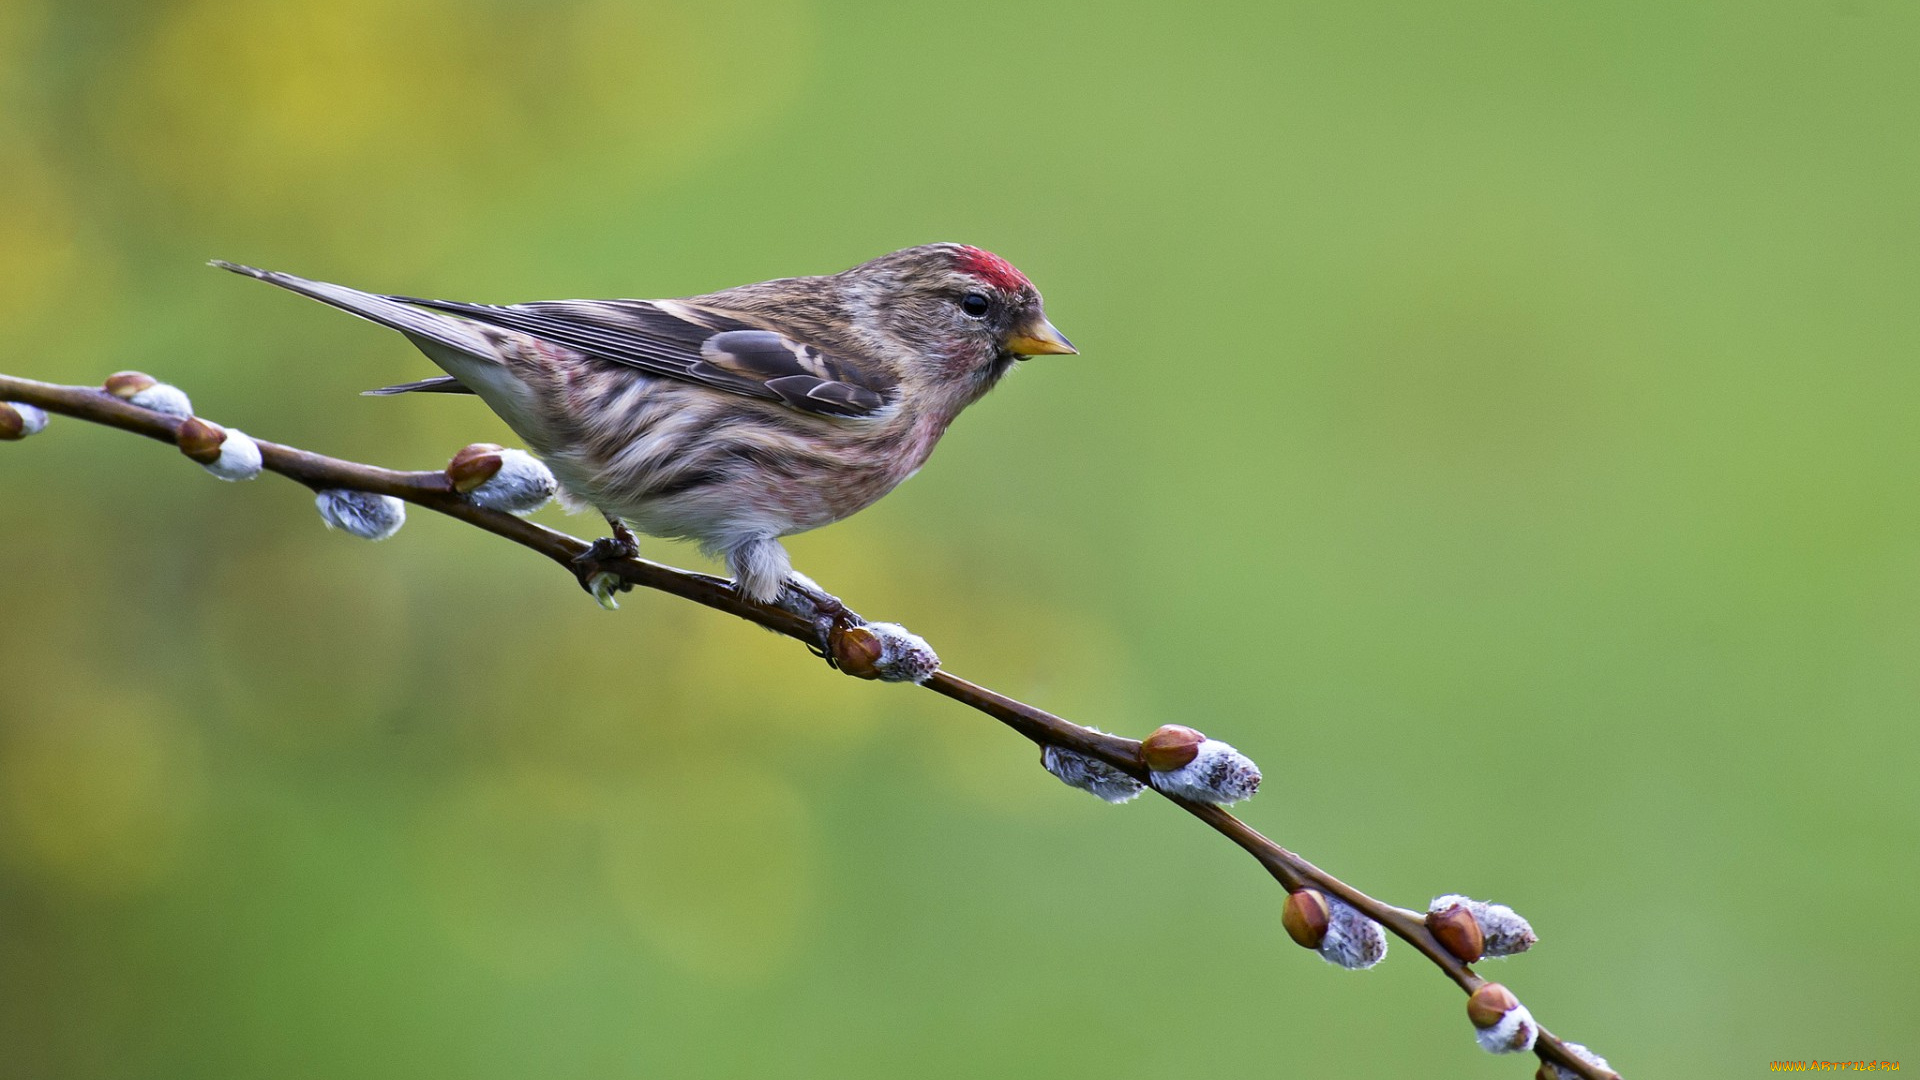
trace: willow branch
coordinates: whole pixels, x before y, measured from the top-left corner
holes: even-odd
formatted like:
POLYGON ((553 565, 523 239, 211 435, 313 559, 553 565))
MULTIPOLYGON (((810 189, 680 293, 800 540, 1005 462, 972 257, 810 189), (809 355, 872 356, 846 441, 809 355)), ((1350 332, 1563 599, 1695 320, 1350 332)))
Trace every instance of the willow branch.
MULTIPOLYGON (((391 496, 459 520, 543 555, 570 573, 590 545, 580 539, 506 513, 477 506, 455 489, 444 471, 398 471, 335 458, 256 438, 265 468, 316 490, 347 489, 391 496)), ((1222 807, 1166 794, 1152 789, 1246 851, 1287 891, 1313 888, 1340 898, 1418 951, 1463 991, 1469 994, 1488 982, 1455 956, 1429 931, 1424 914, 1374 899, 1270 839, 1222 807)), ((983 713, 1038 744, 1065 749, 1099 760, 1145 783, 1150 782, 1138 741, 1096 731, 939 669, 920 685, 983 713)), ((826 652, 826 623, 797 605, 758 604, 735 591, 727 579, 683 570, 640 558, 603 561, 597 567, 616 574, 627 584, 667 593, 738 617, 826 652)), ((99 388, 58 385, 0 374, 0 402, 21 402, 58 414, 176 444, 184 419, 136 406, 99 388)), ((1542 1026, 1533 1051, 1540 1059, 1586 1080, 1618 1080, 1617 1074, 1588 1063, 1542 1026)))

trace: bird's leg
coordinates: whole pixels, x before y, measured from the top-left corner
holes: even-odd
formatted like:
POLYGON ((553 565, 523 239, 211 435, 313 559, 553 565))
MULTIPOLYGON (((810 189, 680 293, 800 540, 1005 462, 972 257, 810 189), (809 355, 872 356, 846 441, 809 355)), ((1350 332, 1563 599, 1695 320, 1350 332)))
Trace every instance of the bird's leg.
POLYGON ((857 678, 920 683, 933 676, 940 666, 939 658, 925 641, 897 624, 870 623, 805 576, 793 571, 785 578, 777 605, 810 621, 815 640, 807 642, 811 650, 833 667, 857 678))
POLYGON ((865 624, 866 620, 852 610, 837 597, 827 592, 803 574, 792 572, 783 583, 783 590, 777 601, 778 605, 807 619, 814 627, 816 640, 808 643, 811 650, 834 666, 838 666, 835 658, 834 641, 849 630, 865 624))
POLYGON ((631 588, 631 583, 609 568, 606 564, 636 557, 639 549, 636 537, 623 522, 608 515, 607 520, 612 530, 612 536, 597 539, 580 555, 573 560, 576 573, 582 585, 603 607, 612 610, 618 607, 616 595, 631 588))
POLYGON ((812 625, 814 640, 808 643, 818 655, 829 656, 833 639, 848 628, 864 622, 839 600, 793 569, 789 555, 774 536, 749 535, 735 539, 720 550, 734 575, 733 589, 740 595, 755 602, 773 605, 800 617, 812 625))
POLYGON ((747 536, 721 549, 735 575, 732 587, 739 596, 754 603, 769 604, 802 619, 811 631, 806 642, 812 651, 835 668, 857 677, 890 681, 922 682, 936 672, 940 661, 925 641, 894 624, 871 624, 804 575, 793 570, 787 553, 773 536, 747 536))
POLYGON ((616 549, 617 557, 630 558, 638 555, 638 542, 636 537, 627 525, 622 521, 609 517, 608 522, 612 531, 611 538, 601 538, 595 542, 595 547, 604 544, 616 549))

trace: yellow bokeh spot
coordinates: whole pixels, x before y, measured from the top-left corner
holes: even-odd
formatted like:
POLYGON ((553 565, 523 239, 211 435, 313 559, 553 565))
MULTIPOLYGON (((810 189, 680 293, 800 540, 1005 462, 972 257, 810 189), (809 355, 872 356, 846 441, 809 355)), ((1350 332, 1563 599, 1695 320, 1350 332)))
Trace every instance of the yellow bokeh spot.
POLYGON ((66 687, 59 698, 42 703, 14 701, 19 707, 0 722, 0 860, 28 876, 91 893, 121 893, 152 885, 177 863, 186 834, 204 800, 204 774, 198 740, 193 731, 145 697, 66 687))
POLYGON ((316 207, 346 217, 395 200, 526 193, 530 185, 580 183, 582 168, 636 176, 678 175, 757 119, 771 116, 793 98, 809 57, 811 13, 795 0, 736 5, 630 0, 525 6, 433 0, 333 0, 329 2, 194 0, 168 18, 122 84, 100 102, 110 136, 143 177, 206 209, 283 208, 307 218, 316 207))
POLYGON ((6 153, 0 153, 0 200, 4 200, 6 212, 0 214, 0 296, 0 332, 14 332, 56 306, 52 301, 68 289, 81 263, 76 214, 59 181, 19 135, 0 120, 0 141, 12 144, 6 153))

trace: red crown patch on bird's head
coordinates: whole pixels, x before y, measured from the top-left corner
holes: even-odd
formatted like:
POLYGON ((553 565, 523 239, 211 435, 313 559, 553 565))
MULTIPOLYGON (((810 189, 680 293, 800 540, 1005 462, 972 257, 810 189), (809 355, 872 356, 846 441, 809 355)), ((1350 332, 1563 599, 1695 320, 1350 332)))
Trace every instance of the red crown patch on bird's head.
POLYGON ((956 262, 957 269, 975 277, 993 287, 1007 293, 1018 293, 1033 288, 1028 279, 1010 263, 995 254, 976 247, 959 246, 956 262))

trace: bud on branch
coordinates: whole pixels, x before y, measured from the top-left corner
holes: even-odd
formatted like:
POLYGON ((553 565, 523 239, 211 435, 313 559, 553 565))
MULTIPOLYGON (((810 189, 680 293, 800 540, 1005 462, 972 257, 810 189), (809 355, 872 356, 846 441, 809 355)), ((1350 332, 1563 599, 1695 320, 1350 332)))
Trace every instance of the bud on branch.
POLYGON ((1163 793, 1198 802, 1228 805, 1250 798, 1257 792, 1262 776, 1253 762, 1226 743, 1208 738, 1194 729, 1178 725, 1166 725, 1157 730, 1141 743, 1140 757, 1149 772, 1152 785, 1163 793))
POLYGON ((1477 1041, 1487 1052, 1500 1054, 1532 1050, 1539 1031, 1527 1009, 1503 986, 1497 983, 1484 983, 1469 996, 1468 1015, 1476 1030, 1477 1041))

